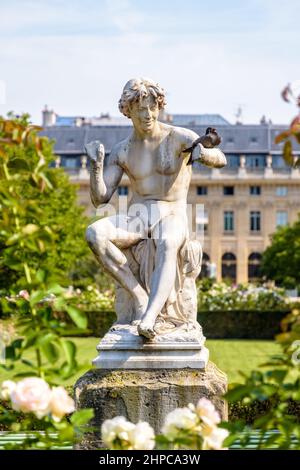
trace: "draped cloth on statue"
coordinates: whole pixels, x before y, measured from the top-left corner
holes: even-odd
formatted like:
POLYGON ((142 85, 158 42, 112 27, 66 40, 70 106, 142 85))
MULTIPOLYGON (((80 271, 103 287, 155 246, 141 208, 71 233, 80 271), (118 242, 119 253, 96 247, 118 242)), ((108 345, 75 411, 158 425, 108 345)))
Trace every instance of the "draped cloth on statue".
MULTIPOLYGON (((164 334, 176 329, 191 330, 189 329, 199 328, 197 321, 197 293, 195 281, 201 270, 202 250, 200 241, 187 239, 178 253, 177 258, 176 279, 169 296, 161 312, 157 318, 155 325, 155 331, 159 334, 164 334)), ((131 269, 140 283, 148 293, 150 292, 151 278, 153 272, 155 268, 156 250, 155 241, 150 238, 141 241, 132 247, 124 251, 131 269)), ((128 323, 129 318, 134 321, 133 313, 134 314, 132 299, 125 289, 117 284, 116 295, 116 311, 118 319, 117 323, 128 323), (126 312, 123 311, 126 305, 126 312)))

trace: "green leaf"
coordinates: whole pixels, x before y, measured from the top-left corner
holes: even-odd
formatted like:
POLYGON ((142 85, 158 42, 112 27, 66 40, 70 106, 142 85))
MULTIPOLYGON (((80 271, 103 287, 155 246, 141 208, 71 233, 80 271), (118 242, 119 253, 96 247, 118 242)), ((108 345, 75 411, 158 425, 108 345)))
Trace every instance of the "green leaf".
POLYGON ((59 353, 57 349, 54 344, 50 342, 47 342, 43 344, 42 343, 40 347, 44 355, 45 355, 49 362, 53 364, 55 362, 59 359, 59 353))
POLYGON ((27 349, 31 347, 35 344, 36 340, 38 337, 38 332, 34 331, 34 332, 26 336, 24 340, 23 347, 25 349, 27 349))
POLYGON ((8 166, 8 168, 16 170, 28 170, 29 168, 28 162, 23 158, 15 158, 10 160, 7 166, 8 166))
POLYGON ((290 142, 289 140, 285 142, 283 149, 283 156, 286 163, 291 166, 293 165, 293 158, 292 147, 291 140, 290 142))
POLYGON ((31 306, 35 306, 36 304, 40 303, 45 296, 45 292, 43 291, 37 290, 39 291, 33 291, 30 295, 30 304, 31 306))
POLYGON ((47 293, 51 293, 56 295, 61 294, 65 292, 65 288, 56 283, 52 283, 54 284, 50 284, 49 288, 47 289, 47 293))
POLYGON ((82 311, 74 307, 70 306, 66 306, 67 313, 68 313, 70 317, 73 321, 78 327, 83 329, 87 328, 87 318, 86 314, 82 311))
POLYGON ((228 401, 232 402, 239 401, 251 391, 251 387, 243 385, 238 385, 226 393, 225 397, 228 401))
POLYGON ((69 366, 73 366, 75 364, 76 350, 77 349, 75 343, 69 340, 64 340, 64 339, 60 341, 60 342, 65 354, 67 362, 69 366))
POLYGON ((88 424, 88 423, 94 416, 94 410, 92 409, 84 409, 82 410, 76 411, 71 417, 70 422, 75 426, 82 426, 88 424))

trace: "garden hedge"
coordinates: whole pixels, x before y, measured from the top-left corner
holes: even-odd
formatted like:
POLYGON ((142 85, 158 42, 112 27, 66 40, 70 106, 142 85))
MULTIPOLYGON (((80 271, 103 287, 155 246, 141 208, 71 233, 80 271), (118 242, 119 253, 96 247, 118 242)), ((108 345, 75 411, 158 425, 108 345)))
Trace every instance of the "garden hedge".
MULTIPOLYGON (((202 326, 204 334, 208 339, 223 339, 227 338, 236 339, 273 339, 276 334, 280 333, 280 321, 290 312, 286 311, 217 311, 198 312, 198 321, 202 326)), ((89 334, 97 337, 101 337, 105 334, 116 318, 115 313, 111 311, 100 311, 94 312, 87 312, 89 328, 89 334)))

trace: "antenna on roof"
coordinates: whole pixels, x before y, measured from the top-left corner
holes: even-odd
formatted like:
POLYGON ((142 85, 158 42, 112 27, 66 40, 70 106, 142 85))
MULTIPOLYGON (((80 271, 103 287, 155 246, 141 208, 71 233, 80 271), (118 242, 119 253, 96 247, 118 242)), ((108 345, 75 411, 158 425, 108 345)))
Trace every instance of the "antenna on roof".
POLYGON ((236 119, 236 124, 243 124, 243 109, 241 104, 239 104, 236 111, 234 115, 235 115, 236 119))

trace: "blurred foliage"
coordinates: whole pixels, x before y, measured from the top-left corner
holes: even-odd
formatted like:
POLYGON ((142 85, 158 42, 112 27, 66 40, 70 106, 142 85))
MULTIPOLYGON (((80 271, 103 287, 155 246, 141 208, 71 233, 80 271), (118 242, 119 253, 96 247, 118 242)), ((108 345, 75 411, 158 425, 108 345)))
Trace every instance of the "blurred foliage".
POLYGON ((20 118, 0 119, 0 278, 0 288, 13 292, 17 290, 26 288, 31 281, 31 272, 39 269, 46 270, 54 279, 66 284, 69 271, 74 267, 76 260, 90 254, 83 236, 88 219, 83 216, 83 209, 76 203, 76 188, 69 180, 63 169, 52 168, 49 166, 54 159, 51 142, 45 137, 41 137, 37 133, 42 129, 28 123, 28 116, 24 115, 20 118))
MULTIPOLYGON (((250 375, 243 374, 245 384, 232 386, 226 397, 232 404, 254 408, 260 405, 266 410, 254 419, 252 425, 248 425, 245 419, 225 424, 231 432, 231 440, 239 439, 241 446, 246 446, 250 442, 253 431, 257 432, 258 441, 256 447, 260 449, 274 448, 283 449, 300 449, 300 430, 299 415, 300 393, 300 310, 296 308, 281 322, 282 332, 276 338, 282 348, 282 354, 273 357, 269 363, 262 365, 262 370, 253 370, 250 375), (276 430, 276 433, 269 434, 269 430, 276 430)), ((300 264, 300 219, 292 227, 280 227, 272 238, 272 242, 263 255, 262 266, 262 272, 269 278, 274 280, 279 284, 289 288, 299 286, 300 280, 299 268, 300 264)), ((284 142, 283 152, 285 161, 289 166, 300 167, 300 159, 293 154, 293 141, 300 143, 300 113, 292 121, 289 129, 276 137, 275 143, 284 142)), ((300 112, 300 81, 286 86, 282 93, 282 98, 287 102, 294 101, 300 112)))
POLYGON ((229 285, 223 282, 216 283, 212 285, 202 282, 198 284, 198 311, 234 311, 269 311, 273 310, 282 311, 288 310, 283 290, 266 284, 259 286, 252 284, 229 285))
POLYGON ((1 303, 2 311, 7 314, 14 313, 18 318, 16 325, 17 337, 12 339, 6 346, 6 361, 0 366, 13 371, 16 361, 21 361, 29 370, 22 375, 46 377, 49 382, 58 383, 78 372, 80 367, 76 359, 76 346, 72 341, 62 338, 66 333, 66 323, 56 318, 56 311, 65 310, 75 328, 85 329, 88 325, 85 314, 64 297, 64 289, 57 282, 66 278, 66 274, 77 258, 87 251, 83 236, 85 221, 82 215, 82 209, 76 205, 75 189, 61 170, 48 168, 53 157, 52 147, 47 138, 38 136, 39 128, 28 123, 28 116, 23 116, 18 119, 0 119, 0 284, 2 291, 1 303), (34 350, 35 361, 29 361, 23 357, 28 348, 34 350))
POLYGON ((283 154, 285 162, 289 165, 295 168, 300 167, 300 157, 295 155, 293 151, 293 143, 296 142, 300 145, 300 82, 298 81, 287 85, 283 90, 281 94, 284 101, 290 103, 294 103, 298 109, 298 114, 292 120, 289 129, 286 130, 277 135, 275 139, 275 143, 278 144, 283 143, 283 154))
POLYGON ((277 284, 286 288, 293 288, 298 287, 300 290, 300 217, 293 225, 280 227, 277 230, 271 237, 271 244, 267 248, 263 254, 261 269, 262 273, 269 279, 274 280, 277 284))
POLYGON ((246 446, 253 430, 258 430, 260 438, 257 445, 258 448, 270 448, 276 445, 279 449, 300 449, 300 430, 299 415, 300 391, 300 311, 294 310, 282 323, 283 333, 275 337, 282 346, 282 354, 273 357, 269 363, 262 365, 263 370, 257 371, 252 371, 250 375, 244 375, 244 385, 233 385, 225 397, 232 403, 237 403, 241 406, 257 408, 258 404, 266 409, 256 417, 251 425, 247 425, 246 420, 238 420, 227 425, 235 439, 241 439, 242 445, 246 446), (269 430, 278 430, 273 434, 268 437, 269 430), (293 412, 298 409, 298 413, 293 412))

